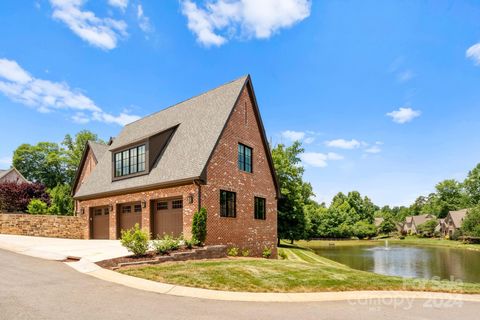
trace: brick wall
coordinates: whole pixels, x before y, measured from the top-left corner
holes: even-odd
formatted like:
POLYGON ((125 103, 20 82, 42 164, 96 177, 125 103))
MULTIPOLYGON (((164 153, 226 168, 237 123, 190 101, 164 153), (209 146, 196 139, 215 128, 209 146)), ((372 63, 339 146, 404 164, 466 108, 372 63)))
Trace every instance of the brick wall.
POLYGON ((115 195, 91 200, 84 200, 79 202, 80 210, 83 210, 83 214, 80 215, 86 224, 84 231, 84 237, 89 239, 90 235, 89 223, 90 209, 94 207, 105 206, 111 206, 112 209, 109 215, 109 239, 116 239, 118 234, 117 225, 118 216, 117 212, 119 204, 146 201, 146 207, 142 209, 142 214, 141 228, 148 232, 151 232, 151 223, 152 201, 157 199, 179 197, 183 198, 183 235, 188 238, 191 237, 191 227, 193 215, 198 207, 197 186, 192 183, 181 186, 169 187, 147 191, 119 195, 115 195), (189 203, 187 199, 189 195, 194 195, 193 199, 193 203, 189 203))
POLYGON ((80 239, 84 239, 85 220, 79 217, 69 216, 34 215, 26 214, 6 214, 0 213, 0 234, 6 234, 48 237, 59 238, 80 239))
POLYGON ((274 258, 276 254, 277 228, 277 209, 276 192, 266 153, 269 152, 263 142, 258 120, 254 110, 251 93, 248 89, 244 88, 208 165, 207 172, 207 179, 208 185, 202 186, 202 206, 206 207, 208 212, 207 228, 207 244, 221 244, 249 249, 252 255, 260 256, 265 247, 271 248, 274 258), (236 218, 220 217, 219 203, 220 189, 236 192, 236 218), (237 164, 238 154, 238 143, 244 144, 252 148, 253 173, 240 171, 237 164), (254 220, 254 196, 266 198, 266 220, 254 220))

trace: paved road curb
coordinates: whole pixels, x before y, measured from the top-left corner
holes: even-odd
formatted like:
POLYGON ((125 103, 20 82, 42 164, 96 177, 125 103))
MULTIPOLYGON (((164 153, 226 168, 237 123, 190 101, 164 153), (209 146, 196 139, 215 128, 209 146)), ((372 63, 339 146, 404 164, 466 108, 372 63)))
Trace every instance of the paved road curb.
POLYGON ((239 292, 212 290, 166 284, 126 275, 113 271, 102 268, 86 259, 83 259, 78 262, 73 262, 65 263, 80 272, 90 275, 99 279, 141 290, 163 294, 194 298, 229 301, 256 302, 316 302, 339 301, 378 300, 384 301, 387 300, 397 301, 417 299, 434 300, 476 302, 480 302, 480 295, 476 295, 444 293, 405 291, 355 291, 333 292, 303 293, 261 293, 239 292))

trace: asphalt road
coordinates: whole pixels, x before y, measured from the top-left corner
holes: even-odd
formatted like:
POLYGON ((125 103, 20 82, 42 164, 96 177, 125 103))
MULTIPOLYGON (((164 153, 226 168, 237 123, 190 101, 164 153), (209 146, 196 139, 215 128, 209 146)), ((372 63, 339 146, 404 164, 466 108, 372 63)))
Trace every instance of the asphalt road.
POLYGON ((103 281, 77 272, 61 262, 47 261, 0 250, 0 319, 122 319, 233 319, 294 319, 298 320, 321 319, 389 319, 436 319, 479 319, 480 303, 463 302, 414 300, 410 301, 354 301, 307 303, 255 303, 219 301, 185 298, 146 292, 103 281))

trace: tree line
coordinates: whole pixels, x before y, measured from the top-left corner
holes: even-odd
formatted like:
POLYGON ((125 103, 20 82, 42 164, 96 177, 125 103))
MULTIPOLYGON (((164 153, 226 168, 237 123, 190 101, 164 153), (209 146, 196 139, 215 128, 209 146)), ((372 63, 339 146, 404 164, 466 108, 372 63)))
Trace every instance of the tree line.
POLYGON ((272 155, 281 190, 281 197, 278 202, 278 231, 279 239, 287 239, 291 241, 303 239, 322 238, 347 238, 351 237, 366 238, 372 237, 379 233, 388 234, 397 229, 397 224, 403 222, 407 216, 426 214, 431 214, 444 219, 449 211, 471 208, 465 221, 463 230, 468 234, 480 237, 480 164, 471 170, 464 181, 460 182, 453 179, 449 179, 439 182, 435 187, 435 191, 427 196, 420 196, 409 206, 377 206, 366 196, 362 197, 358 191, 352 191, 347 194, 341 192, 334 196, 329 207, 324 203, 319 204, 312 199, 314 195, 311 184, 303 179, 304 169, 301 164, 300 155, 305 151, 298 141, 289 146, 279 144, 272 149, 272 155), (379 226, 374 225, 375 216, 383 218, 379 226))
POLYGON ((74 210, 72 194, 72 187, 87 141, 103 142, 97 135, 87 130, 82 130, 73 137, 67 133, 61 143, 51 142, 40 142, 36 144, 22 144, 14 151, 12 165, 32 184, 0 183, 0 209, 8 211, 16 211, 45 214, 72 215, 74 210))

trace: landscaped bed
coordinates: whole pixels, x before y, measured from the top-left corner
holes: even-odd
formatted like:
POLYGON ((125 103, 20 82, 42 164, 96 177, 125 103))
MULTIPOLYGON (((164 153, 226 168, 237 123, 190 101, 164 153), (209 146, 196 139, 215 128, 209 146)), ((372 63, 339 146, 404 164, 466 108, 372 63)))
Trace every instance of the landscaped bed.
POLYGON ((159 265, 123 268, 118 272, 129 275, 156 281, 173 284, 210 289, 221 290, 255 292, 310 292, 360 290, 408 290, 465 293, 480 293, 480 284, 460 283, 455 282, 415 279, 405 279, 387 276, 356 270, 317 255, 310 250, 291 246, 286 246, 279 249, 283 260, 244 258, 232 258, 200 261, 168 262, 159 265))

